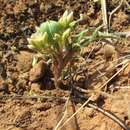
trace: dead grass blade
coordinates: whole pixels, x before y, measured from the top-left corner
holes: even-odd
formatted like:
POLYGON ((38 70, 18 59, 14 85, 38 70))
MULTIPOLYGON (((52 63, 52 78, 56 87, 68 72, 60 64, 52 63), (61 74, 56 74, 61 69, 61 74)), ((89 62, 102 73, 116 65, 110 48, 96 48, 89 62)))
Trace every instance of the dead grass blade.
POLYGON ((93 97, 93 94, 92 96, 88 98, 88 99, 76 112, 63 123, 58 129, 58 130, 62 129, 64 125, 68 123, 75 115, 81 111, 84 106, 86 106, 93 97))
POLYGON ((58 130, 58 129, 62 123, 67 113, 67 108, 70 97, 71 96, 69 96, 66 101, 65 106, 64 105, 65 110, 62 117, 58 123, 57 124, 55 128, 54 129, 54 130, 58 130))
POLYGON ((129 63, 128 62, 118 71, 110 78, 108 78, 110 79, 106 81, 99 89, 100 90, 104 87, 116 76, 124 69, 128 66, 129 63))
POLYGON ((99 107, 91 103, 89 103, 88 106, 100 112, 111 119, 118 124, 125 130, 129 130, 129 128, 127 128, 127 127, 119 118, 114 115, 99 107))
POLYGON ((124 0, 121 0, 120 4, 113 10, 110 12, 109 19, 109 28, 110 30, 112 16, 117 10, 119 10, 122 5, 124 0))
POLYGON ((102 12, 103 23, 105 31, 108 32, 108 25, 107 14, 106 1, 107 0, 101 0, 101 4, 102 12))

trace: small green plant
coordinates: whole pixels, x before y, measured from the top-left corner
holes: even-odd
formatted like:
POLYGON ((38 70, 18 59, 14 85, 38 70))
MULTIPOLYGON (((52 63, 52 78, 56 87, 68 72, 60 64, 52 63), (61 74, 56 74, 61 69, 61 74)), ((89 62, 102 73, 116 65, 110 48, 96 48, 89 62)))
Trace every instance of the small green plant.
POLYGON ((72 63, 72 59, 77 55, 81 53, 80 52, 81 48, 87 45, 95 40, 102 38, 113 37, 115 37, 110 34, 105 34, 101 32, 100 33, 101 26, 95 29, 88 29, 88 28, 84 30, 79 33, 76 33, 77 27, 78 29, 78 24, 81 19, 81 18, 75 21, 73 18, 73 12, 71 12, 65 11, 65 12, 61 18, 57 21, 50 20, 42 23, 40 26, 41 27, 36 27, 36 32, 32 34, 30 38, 28 38, 29 45, 28 46, 29 48, 34 49, 43 54, 44 56, 49 58, 50 60, 51 58, 52 66, 52 71, 54 75, 54 79, 55 87, 59 87, 61 83, 61 78, 63 70, 67 65, 72 63), (90 35, 86 35, 88 34, 88 31, 90 35))

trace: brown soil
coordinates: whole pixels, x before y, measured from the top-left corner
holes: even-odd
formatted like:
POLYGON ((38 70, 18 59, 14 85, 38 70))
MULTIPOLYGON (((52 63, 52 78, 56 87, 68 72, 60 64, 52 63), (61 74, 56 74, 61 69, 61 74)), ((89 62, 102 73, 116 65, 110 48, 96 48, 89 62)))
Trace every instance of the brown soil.
MULTIPOLYGON (((79 14, 82 13, 85 15, 85 19, 82 24, 89 26, 96 27, 102 23, 101 10, 99 5, 90 0, 56 0, 58 1, 50 0, 15 0, 17 1, 9 0, 0 0, 0 130, 53 130, 57 123, 61 118, 64 112, 65 98, 69 96, 70 90, 58 90, 53 87, 52 75, 47 65, 41 61, 37 68, 32 68, 32 63, 33 55, 37 54, 27 48, 27 38, 35 31, 35 27, 47 19, 52 19, 57 20, 59 16, 61 16, 66 9, 73 10, 75 19, 79 18, 79 14), (31 97, 35 95, 40 96, 38 99, 31 97), (46 95, 46 99, 42 97, 46 95)), ((77 71, 81 69, 82 73, 77 75, 74 78, 74 85, 80 88, 93 91, 101 86, 113 75, 119 70, 121 69, 122 65, 116 66, 127 58, 116 61, 119 58, 130 54, 130 38, 123 40, 122 39, 115 41, 108 45, 102 45, 102 42, 96 42, 91 44, 82 50, 82 54, 86 61, 81 61, 75 66, 77 71)), ((106 93, 111 95, 111 97, 105 96, 95 92, 95 96, 93 100, 96 105, 108 111, 119 118, 130 128, 130 95, 129 97, 130 89, 125 87, 130 86, 130 62, 129 65, 104 86, 106 93), (113 99, 112 96, 119 97, 119 99, 113 99)), ((64 130, 123 130, 117 123, 106 116, 90 107, 85 106, 78 114, 61 129, 64 130)), ((112 18, 111 25, 113 31, 117 31, 119 32, 126 31, 130 32, 130 17, 129 10, 124 4, 114 15, 112 18)), ((82 99, 74 101, 70 101, 68 104, 68 110, 66 119, 76 111, 82 104, 82 99)), ((112 11, 119 4, 111 0, 108 4, 108 12, 112 11)), ((87 98, 91 95, 91 91, 90 93, 83 95, 87 98)))

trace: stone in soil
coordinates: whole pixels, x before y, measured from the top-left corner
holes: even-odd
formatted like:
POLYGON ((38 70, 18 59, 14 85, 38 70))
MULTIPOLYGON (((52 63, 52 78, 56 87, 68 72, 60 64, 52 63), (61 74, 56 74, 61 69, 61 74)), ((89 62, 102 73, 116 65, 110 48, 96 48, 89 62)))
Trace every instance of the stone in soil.
POLYGON ((47 70, 47 68, 48 68, 46 63, 42 60, 36 64, 30 71, 29 76, 29 80, 32 82, 36 82, 40 80, 45 74, 47 70))
POLYGON ((29 71, 32 65, 32 62, 33 54, 29 52, 25 51, 20 51, 20 52, 17 56, 18 64, 17 62, 17 67, 19 71, 25 72, 29 71))
POLYGON ((103 49, 105 58, 108 59, 106 58, 111 58, 116 52, 115 47, 109 44, 105 44, 107 45, 104 45, 103 49))
POLYGON ((105 59, 107 60, 114 57, 116 54, 117 56, 117 52, 114 46, 109 44, 105 44, 100 50, 101 51, 97 52, 96 56, 97 55, 103 54, 105 59))

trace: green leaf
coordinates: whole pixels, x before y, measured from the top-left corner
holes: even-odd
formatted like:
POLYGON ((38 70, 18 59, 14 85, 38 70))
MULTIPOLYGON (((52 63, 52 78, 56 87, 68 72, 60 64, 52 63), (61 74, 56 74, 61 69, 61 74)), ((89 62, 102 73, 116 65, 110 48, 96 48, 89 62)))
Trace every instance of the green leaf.
POLYGON ((67 44, 66 41, 68 38, 70 34, 71 30, 69 27, 67 30, 66 29, 64 33, 63 31, 62 38, 62 45, 64 48, 64 44, 67 44))
POLYGON ((47 21, 41 24, 38 30, 38 31, 43 33, 46 32, 47 32, 48 36, 48 40, 51 44, 54 40, 53 40, 55 33, 60 34, 62 31, 62 27, 58 22, 51 20, 49 21, 47 21))

